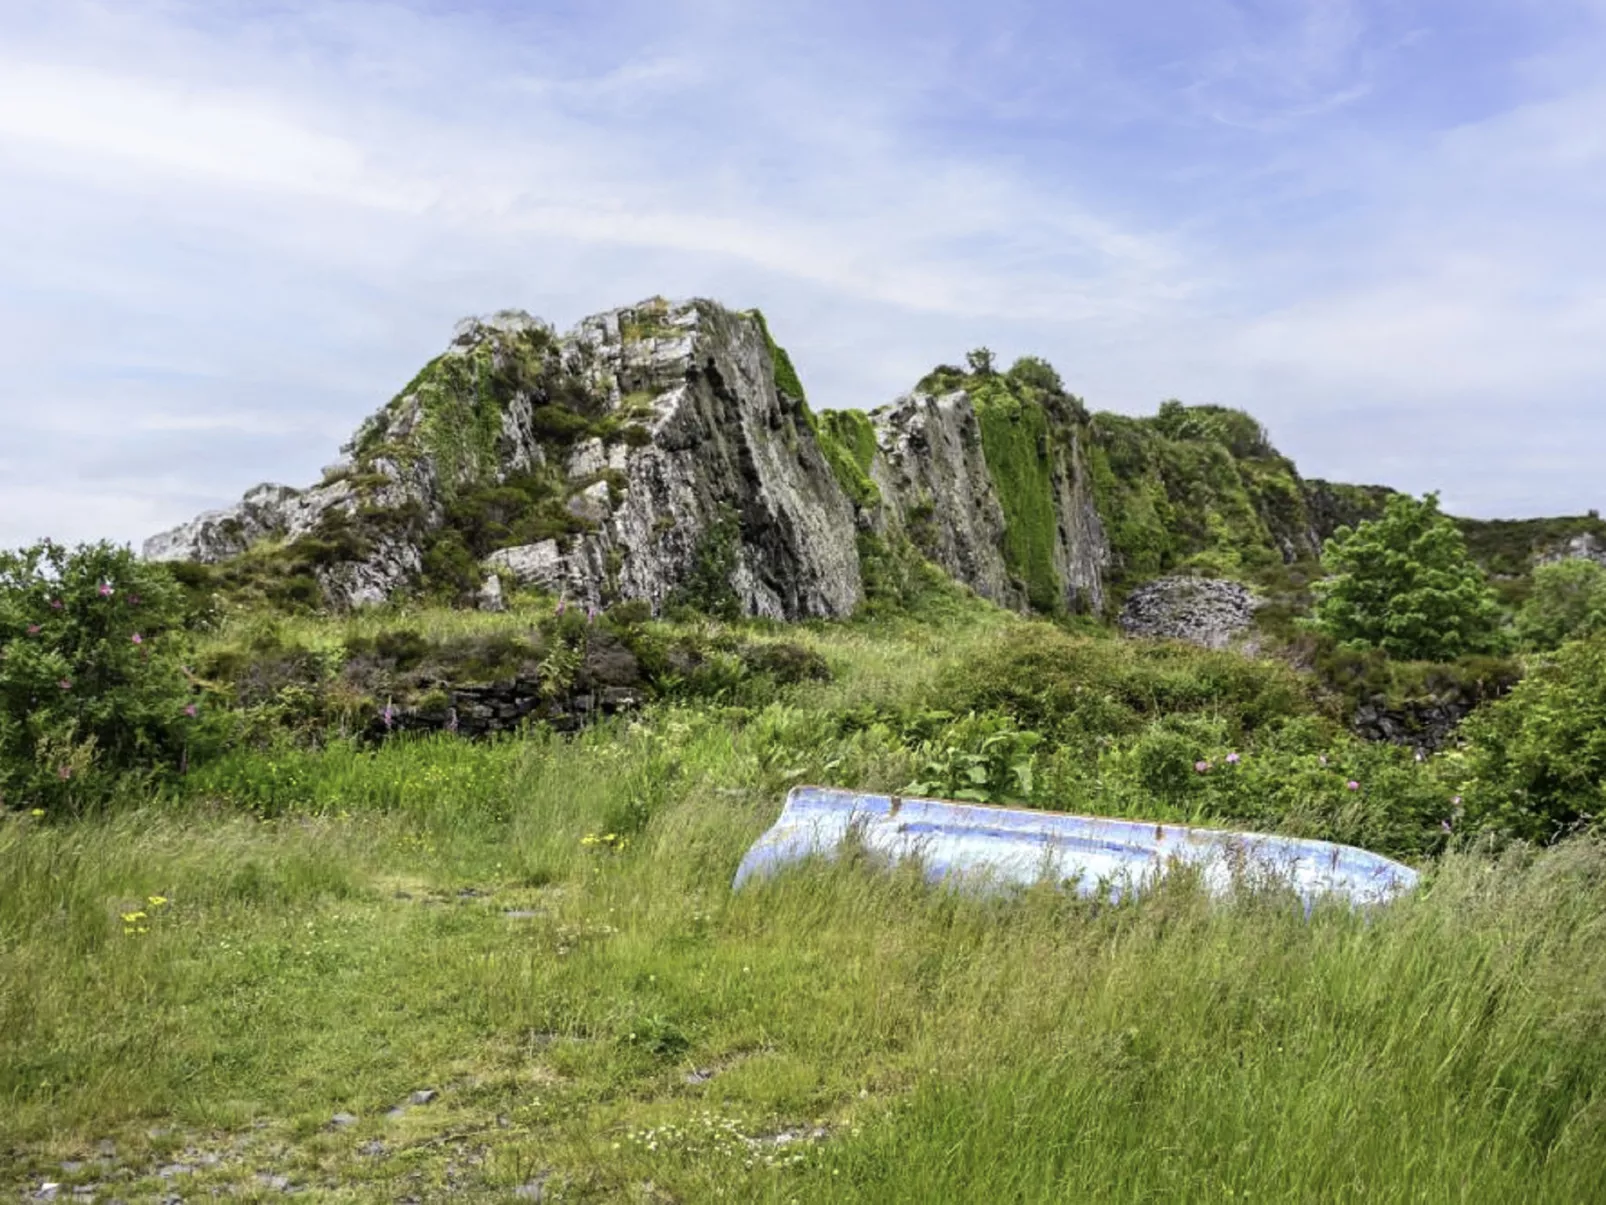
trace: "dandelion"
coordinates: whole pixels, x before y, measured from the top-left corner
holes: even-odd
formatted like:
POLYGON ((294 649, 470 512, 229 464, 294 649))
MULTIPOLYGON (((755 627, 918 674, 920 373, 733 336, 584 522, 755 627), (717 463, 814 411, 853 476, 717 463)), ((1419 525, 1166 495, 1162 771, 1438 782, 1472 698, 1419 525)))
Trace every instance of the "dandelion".
POLYGON ((169 902, 167 898, 159 895, 156 895, 148 897, 148 905, 154 908, 158 908, 164 906, 169 902))
POLYGON ((1351 791, 1357 791, 1360 789, 1360 785, 1358 781, 1351 779, 1346 784, 1346 788, 1351 791))
POLYGON ((101 597, 110 597, 114 591, 110 581, 102 581, 97 589, 101 597))
POLYGON ((1225 760, 1229 764, 1237 765, 1240 761, 1240 756, 1236 751, 1228 754, 1225 760))
POLYGON ((1201 760, 1196 762, 1194 767, 1197 773, 1206 773, 1211 768, 1209 761, 1201 760))
POLYGON ((143 638, 141 634, 136 632, 132 635, 131 640, 133 644, 138 645, 143 644, 143 638))
POLYGON ((147 913, 142 910, 136 910, 136 911, 120 914, 121 918, 125 925, 133 925, 148 918, 147 913))

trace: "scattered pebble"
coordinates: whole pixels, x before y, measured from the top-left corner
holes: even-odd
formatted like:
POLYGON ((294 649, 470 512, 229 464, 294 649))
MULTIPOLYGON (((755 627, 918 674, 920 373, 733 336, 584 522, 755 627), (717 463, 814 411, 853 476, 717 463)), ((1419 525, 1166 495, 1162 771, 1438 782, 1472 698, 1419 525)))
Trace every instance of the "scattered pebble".
POLYGON ((406 1111, 404 1107, 400 1106, 394 1106, 385 1113, 386 1118, 392 1120, 397 1120, 404 1116, 406 1111))
POLYGON ((535 910, 529 909, 505 909, 503 915, 510 919, 535 919, 541 914, 535 910))
POLYGON ((367 1157, 377 1157, 385 1155, 388 1151, 387 1145, 379 1139, 371 1139, 359 1145, 357 1149, 359 1155, 367 1157))
POLYGON ((79 1161, 65 1161, 60 1165, 63 1173, 67 1175, 74 1175, 83 1169, 83 1163, 79 1161))
POLYGON ((544 1201, 545 1193, 545 1183, 548 1177, 548 1173, 542 1173, 535 1179, 515 1188, 513 1192, 514 1198, 539 1202, 544 1201))
POLYGON ((193 1169, 190 1165, 182 1163, 173 1163, 161 1166, 157 1170, 157 1175, 162 1178, 170 1178, 180 1175, 187 1175, 192 1173, 193 1169))
POLYGON ((347 1112, 337 1112, 331 1119, 330 1124, 339 1128, 345 1128, 353 1125, 358 1122, 358 1118, 354 1115, 347 1112))
POLYGON ((255 1178, 258 1182, 276 1191, 285 1192, 290 1190, 290 1177, 280 1174, 258 1172, 255 1178))
POLYGON ((409 1098, 409 1103, 413 1105, 427 1105, 437 1098, 438 1092, 433 1089, 422 1089, 413 1092, 409 1098))
POLYGON ((684 1077, 685 1083, 689 1085, 700 1085, 708 1082, 714 1077, 715 1073, 712 1069, 699 1068, 692 1071, 684 1077))
POLYGON ((61 1186, 54 1182, 43 1182, 34 1195, 34 1199, 48 1201, 55 1199, 61 1186))

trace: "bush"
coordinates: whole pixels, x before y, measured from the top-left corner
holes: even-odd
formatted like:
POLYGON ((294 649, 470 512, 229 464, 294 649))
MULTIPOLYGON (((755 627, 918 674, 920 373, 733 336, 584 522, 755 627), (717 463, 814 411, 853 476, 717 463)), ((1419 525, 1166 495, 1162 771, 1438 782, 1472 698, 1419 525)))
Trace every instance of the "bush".
POLYGON ((197 710, 173 648, 184 619, 184 593, 164 566, 142 563, 128 550, 104 542, 70 551, 48 541, 14 552, 0 553, 0 801, 7 805, 58 808, 96 801, 122 774, 167 772, 180 766, 197 710))
POLYGON ((1533 572, 1531 594, 1517 615, 1516 634, 1526 647, 1538 650, 1555 649, 1568 640, 1606 630, 1606 567, 1587 559, 1575 558, 1538 566, 1533 572))
POLYGON ((1420 501, 1405 495, 1391 496, 1380 519, 1360 523, 1355 529, 1341 528, 1325 545, 1322 565, 1331 576, 1316 584, 1315 626, 1342 644, 1360 648, 1375 647, 1402 659, 1448 661, 1465 654, 1497 651, 1499 607, 1480 570, 1467 554, 1464 540, 1453 520, 1439 512, 1437 495, 1430 493, 1420 501))
POLYGON ((1470 779, 1462 789, 1468 818, 1479 826, 1527 839, 1549 840, 1598 819, 1606 809, 1606 635, 1570 643, 1531 664, 1527 675, 1505 698, 1473 713, 1464 723, 1470 779))

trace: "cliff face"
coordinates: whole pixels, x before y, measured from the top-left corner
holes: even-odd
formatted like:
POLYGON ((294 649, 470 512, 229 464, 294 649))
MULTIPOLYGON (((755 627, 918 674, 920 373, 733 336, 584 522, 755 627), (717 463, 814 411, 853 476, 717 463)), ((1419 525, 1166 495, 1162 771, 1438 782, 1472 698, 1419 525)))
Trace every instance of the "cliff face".
POLYGON ((1176 569, 1233 576, 1315 554, 1329 510, 1245 414, 1170 403, 1151 419, 1089 414, 1045 362, 1026 358, 1006 372, 940 367, 896 402, 875 411, 810 412, 795 370, 756 312, 731 312, 710 301, 651 301, 587 318, 565 336, 519 311, 460 323, 450 347, 362 426, 315 487, 258 486, 236 504, 148 540, 146 557, 203 563, 219 588, 290 604, 353 607, 415 591, 495 607, 506 587, 541 586, 584 606, 630 599, 786 619, 850 614, 865 598, 865 557, 917 552, 987 598, 1014 609, 1103 612, 1127 585, 1176 569))

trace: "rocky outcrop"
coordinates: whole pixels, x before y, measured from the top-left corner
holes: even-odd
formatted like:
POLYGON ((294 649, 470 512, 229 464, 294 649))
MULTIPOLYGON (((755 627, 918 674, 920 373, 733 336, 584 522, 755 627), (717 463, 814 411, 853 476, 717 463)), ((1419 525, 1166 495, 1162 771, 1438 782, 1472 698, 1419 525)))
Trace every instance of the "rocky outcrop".
POLYGON ((1571 559, 1588 559, 1606 567, 1606 540, 1592 531, 1575 535, 1541 552, 1536 559, 1537 564, 1554 563, 1571 559))
POLYGON ((1233 645, 1252 624, 1259 602, 1247 586, 1231 581, 1170 576, 1138 587, 1128 597, 1119 616, 1119 626, 1128 636, 1179 640, 1211 649, 1224 649, 1233 645))

